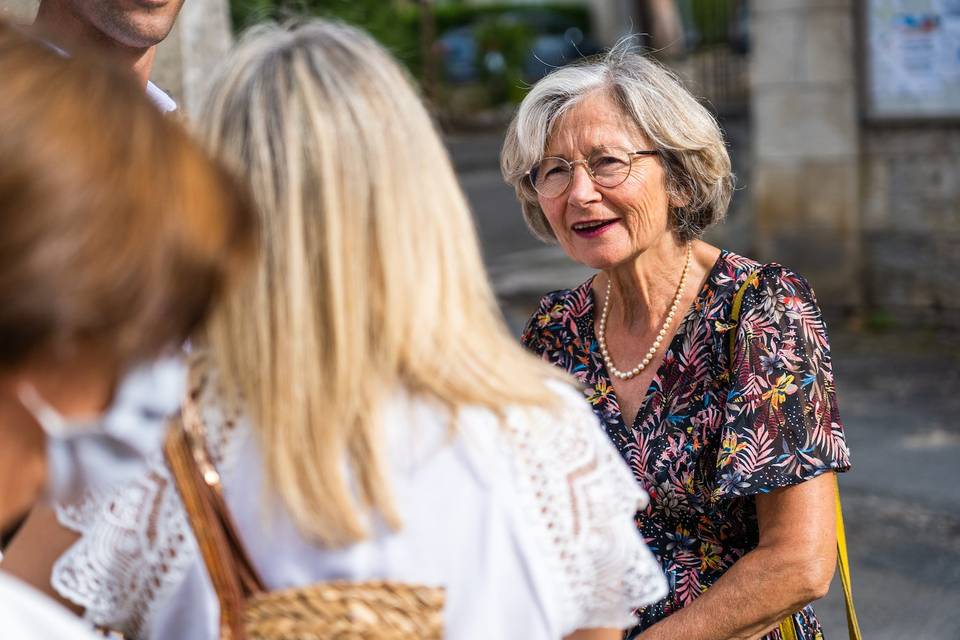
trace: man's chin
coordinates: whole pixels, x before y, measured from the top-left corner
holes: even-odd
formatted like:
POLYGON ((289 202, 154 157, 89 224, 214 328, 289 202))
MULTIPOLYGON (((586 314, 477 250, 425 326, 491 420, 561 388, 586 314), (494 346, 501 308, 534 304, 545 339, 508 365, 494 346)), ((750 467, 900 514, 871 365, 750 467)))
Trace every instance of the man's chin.
POLYGON ((153 47, 161 43, 169 34, 173 27, 173 22, 165 21, 161 24, 154 24, 157 20, 147 24, 141 23, 136 24, 118 25, 111 29, 112 33, 107 33, 108 37, 127 47, 141 49, 153 47))
POLYGON ((172 30, 183 3, 179 0, 171 0, 165 3, 152 3, 139 0, 109 0, 88 7, 86 13, 89 20, 106 37, 123 46, 136 49, 143 49, 156 46, 166 38, 172 30))

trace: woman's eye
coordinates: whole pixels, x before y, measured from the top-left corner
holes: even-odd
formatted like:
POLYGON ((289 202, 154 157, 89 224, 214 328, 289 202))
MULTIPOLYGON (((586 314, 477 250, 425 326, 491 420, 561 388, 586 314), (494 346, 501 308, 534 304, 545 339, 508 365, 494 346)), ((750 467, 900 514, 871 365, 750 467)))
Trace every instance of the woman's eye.
POLYGON ((566 168, 559 166, 555 166, 547 169, 545 173, 545 177, 561 175, 567 172, 566 168))
POLYGON ((594 159, 593 164, 594 167, 607 167, 625 164, 622 159, 614 156, 602 156, 594 159))

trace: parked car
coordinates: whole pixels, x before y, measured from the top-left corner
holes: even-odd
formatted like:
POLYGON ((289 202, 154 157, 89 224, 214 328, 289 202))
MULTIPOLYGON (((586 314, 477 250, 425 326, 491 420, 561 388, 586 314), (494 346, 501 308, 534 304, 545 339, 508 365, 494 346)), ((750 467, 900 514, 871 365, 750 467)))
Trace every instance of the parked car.
POLYGON ((578 27, 570 27, 561 34, 545 34, 537 36, 534 41, 529 54, 523 65, 523 74, 526 81, 533 83, 545 76, 553 70, 582 58, 597 54, 600 50, 596 43, 584 35, 578 27))
POLYGON ((517 64, 523 80, 532 84, 554 69, 579 59, 599 52, 599 47, 579 27, 573 26, 562 16, 548 12, 532 12, 507 12, 481 22, 457 27, 445 31, 437 40, 438 54, 441 60, 444 79, 453 84, 462 84, 507 74, 509 64, 517 64), (529 41, 523 43, 524 53, 518 60, 514 48, 520 33, 529 41), (499 29, 503 34, 502 38, 496 38, 499 29))
POLYGON ((463 26, 446 31, 437 41, 436 45, 442 64, 444 77, 448 82, 456 84, 472 82, 478 79, 478 49, 476 40, 471 26, 463 26))

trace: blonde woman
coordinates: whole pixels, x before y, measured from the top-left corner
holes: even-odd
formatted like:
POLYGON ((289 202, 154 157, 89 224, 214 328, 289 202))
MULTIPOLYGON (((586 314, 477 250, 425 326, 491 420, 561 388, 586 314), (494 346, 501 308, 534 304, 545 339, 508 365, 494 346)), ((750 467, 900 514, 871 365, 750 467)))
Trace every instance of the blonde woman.
MULTIPOLYGON (((220 71, 201 117, 202 138, 247 177, 262 217, 262 253, 255 277, 215 312, 197 366, 196 398, 229 506, 251 559, 270 589, 335 579, 384 579, 446 588, 445 631, 450 639, 595 637, 616 639, 635 619, 632 611, 665 595, 664 579, 633 525, 634 513, 647 502, 580 395, 560 374, 523 351, 503 325, 485 275, 467 206, 429 117, 397 64, 368 36, 347 26, 317 22, 287 30, 271 27, 249 34, 220 71)), ((57 565, 53 582, 101 625, 122 629, 134 637, 208 639, 217 636, 217 604, 165 470, 156 468, 152 478, 114 498, 57 565), (118 508, 133 519, 110 517, 118 508)))

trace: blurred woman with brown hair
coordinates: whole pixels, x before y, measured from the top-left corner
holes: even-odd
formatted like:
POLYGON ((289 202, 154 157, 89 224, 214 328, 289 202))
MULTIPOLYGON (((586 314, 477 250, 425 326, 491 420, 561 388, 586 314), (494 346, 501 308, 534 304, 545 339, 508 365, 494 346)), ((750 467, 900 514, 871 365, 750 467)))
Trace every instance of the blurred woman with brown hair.
MULTIPOLYGON (((139 470, 140 450, 103 430, 100 416, 122 395, 135 366, 181 344, 205 316, 213 298, 252 252, 254 216, 228 173, 204 154, 175 123, 165 120, 128 75, 84 54, 67 60, 0 21, 0 229, 0 442, 0 529, 9 526, 44 494, 53 500, 75 491, 89 463, 110 467, 114 480, 139 470)), ((8 574, 0 574, 0 617, 5 638, 79 638, 83 627, 55 604, 8 574)))

